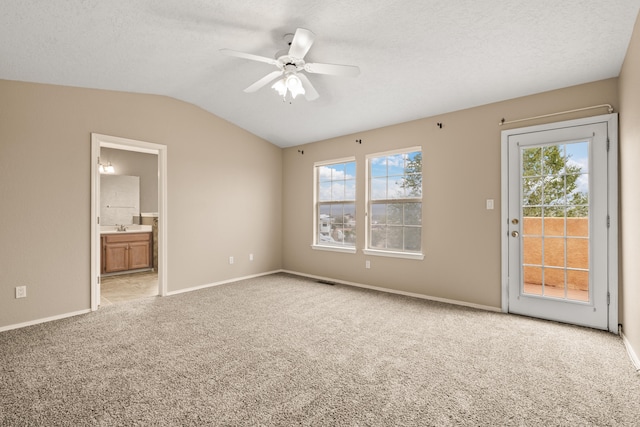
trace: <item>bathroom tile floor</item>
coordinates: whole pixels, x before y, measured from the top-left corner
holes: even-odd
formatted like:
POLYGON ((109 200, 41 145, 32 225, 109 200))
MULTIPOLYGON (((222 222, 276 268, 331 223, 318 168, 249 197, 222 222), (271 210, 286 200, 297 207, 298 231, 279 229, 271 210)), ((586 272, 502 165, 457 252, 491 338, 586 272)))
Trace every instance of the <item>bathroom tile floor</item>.
POLYGON ((101 293, 100 304, 104 306, 116 303, 135 300, 143 298, 158 296, 158 273, 153 271, 148 271, 121 275, 109 276, 105 276, 101 277, 101 293))

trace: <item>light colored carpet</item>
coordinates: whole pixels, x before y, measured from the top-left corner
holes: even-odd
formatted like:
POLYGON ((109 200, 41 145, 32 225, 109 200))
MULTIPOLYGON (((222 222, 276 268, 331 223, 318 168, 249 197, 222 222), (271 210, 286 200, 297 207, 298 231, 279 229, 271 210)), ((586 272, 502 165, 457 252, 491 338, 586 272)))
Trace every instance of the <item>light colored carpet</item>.
POLYGON ((606 332, 431 302, 339 285, 331 286, 284 274, 279 274, 163 298, 151 298, 108 306, 95 313, 0 333, 0 426, 43 425, 341 425, 376 426, 519 425, 638 425, 640 418, 640 376, 634 369, 619 337, 606 332))

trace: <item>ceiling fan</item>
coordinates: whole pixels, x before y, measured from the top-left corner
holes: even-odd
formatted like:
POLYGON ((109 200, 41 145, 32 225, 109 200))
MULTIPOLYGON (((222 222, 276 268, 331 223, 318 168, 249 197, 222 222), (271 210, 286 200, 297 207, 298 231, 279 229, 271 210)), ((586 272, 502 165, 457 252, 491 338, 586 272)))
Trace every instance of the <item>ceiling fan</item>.
POLYGON ((316 99, 320 96, 306 75, 302 71, 314 74, 321 74, 356 77, 361 72, 358 66, 317 63, 308 63, 303 60, 315 40, 315 34, 308 29, 298 28, 294 34, 288 34, 284 37, 290 46, 288 50, 281 50, 272 58, 226 49, 220 50, 223 54, 266 63, 277 66, 278 70, 268 74, 245 89, 244 92, 249 93, 255 92, 274 80, 278 79, 272 86, 285 100, 288 93, 294 98, 302 93, 309 102, 316 99))

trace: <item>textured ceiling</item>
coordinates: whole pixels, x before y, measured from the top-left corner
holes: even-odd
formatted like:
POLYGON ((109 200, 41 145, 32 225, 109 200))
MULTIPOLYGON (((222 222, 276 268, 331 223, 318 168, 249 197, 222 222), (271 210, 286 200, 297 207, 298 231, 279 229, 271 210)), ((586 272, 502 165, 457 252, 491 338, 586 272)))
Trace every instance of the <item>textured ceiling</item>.
POLYGON ((166 95, 194 104, 282 147, 296 145, 549 90, 618 76, 640 5, 640 0, 505 0, 238 0, 2 0, 0 18, 0 79, 4 79, 166 95), (223 55, 218 50, 225 48, 271 57, 286 46, 282 36, 302 26, 317 34, 306 61, 358 65, 362 73, 356 78, 319 75, 308 75, 321 97, 311 102, 298 98, 292 103, 285 103, 269 85, 250 95, 242 90, 276 68, 271 65, 223 55))

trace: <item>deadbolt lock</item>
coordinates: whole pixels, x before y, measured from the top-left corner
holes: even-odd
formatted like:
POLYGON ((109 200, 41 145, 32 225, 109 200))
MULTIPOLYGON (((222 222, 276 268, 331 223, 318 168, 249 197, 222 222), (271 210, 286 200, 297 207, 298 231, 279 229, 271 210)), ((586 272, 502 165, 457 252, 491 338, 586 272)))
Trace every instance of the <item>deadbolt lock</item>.
POLYGON ((519 222, 520 221, 516 218, 513 218, 511 222, 513 225, 517 225, 519 222))

